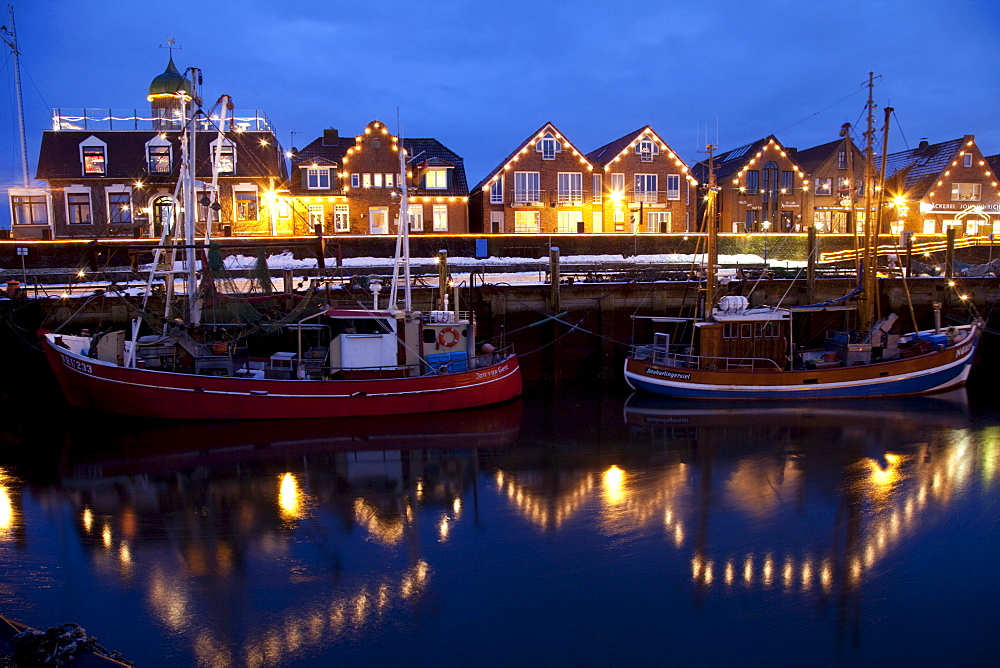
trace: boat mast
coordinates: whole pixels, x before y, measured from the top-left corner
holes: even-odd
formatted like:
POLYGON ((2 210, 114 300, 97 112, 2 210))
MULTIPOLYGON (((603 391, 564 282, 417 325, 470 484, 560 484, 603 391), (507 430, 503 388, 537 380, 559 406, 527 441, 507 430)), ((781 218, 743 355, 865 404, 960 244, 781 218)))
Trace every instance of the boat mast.
POLYGON ((29 169, 23 108, 22 89, 19 60, 20 54, 17 42, 12 3, 7 5, 8 15, 7 26, 0 27, 0 38, 11 48, 15 82, 15 88, 22 169, 23 187, 30 187, 29 169))
MULTIPOLYGON (((408 183, 406 165, 406 151, 403 146, 401 129, 397 141, 399 158, 400 208, 397 230, 397 240, 392 283, 389 302, 392 307, 398 306, 398 283, 400 264, 403 268, 404 292, 404 311, 409 312, 412 308, 412 300, 410 266, 409 228, 408 211, 408 183)), ((397 116, 397 126, 399 125, 397 116)))
POLYGON ((706 247, 706 263, 705 300, 703 306, 702 318, 706 321, 710 318, 715 300, 716 284, 717 244, 716 198, 719 190, 716 180, 713 151, 718 147, 708 143, 705 151, 708 155, 708 161, 709 178, 704 211, 704 223, 707 236, 706 247))
POLYGON ((867 121, 865 157, 865 211, 863 227, 863 245, 861 254, 861 283, 862 291, 859 297, 859 330, 863 332, 870 330, 874 317, 874 302, 876 269, 875 265, 878 234, 873 217, 873 205, 876 199, 877 182, 874 161, 874 104, 873 99, 874 73, 870 71, 868 82, 867 121))
MULTIPOLYGON (((200 325, 201 311, 198 295, 197 270, 197 256, 195 247, 196 193, 196 136, 197 70, 190 68, 192 75, 190 109, 187 105, 187 99, 182 96, 182 113, 187 127, 186 138, 186 168, 184 176, 183 207, 183 214, 185 257, 187 276, 187 288, 188 322, 193 325, 200 325)), ((221 145, 216 149, 221 152, 221 145)))

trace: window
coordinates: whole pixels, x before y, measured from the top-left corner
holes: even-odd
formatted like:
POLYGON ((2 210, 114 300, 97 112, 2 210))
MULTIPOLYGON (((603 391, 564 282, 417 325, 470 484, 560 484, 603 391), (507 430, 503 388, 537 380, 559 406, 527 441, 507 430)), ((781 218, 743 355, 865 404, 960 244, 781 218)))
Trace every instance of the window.
POLYGON ((108 208, 108 220, 110 224, 131 224, 132 220, 131 211, 131 194, 128 188, 114 189, 109 188, 107 192, 108 208))
POLYGON ((746 194, 759 194, 760 187, 759 184, 759 180, 760 174, 758 170, 748 170, 746 173, 746 194))
POLYGON ((624 196, 625 188, 625 175, 622 173, 611 173, 611 189, 612 197, 620 200, 624 196))
POLYGON ((446 204, 435 204, 433 207, 433 231, 438 232, 444 232, 448 231, 448 208, 446 204))
POLYGON ((215 151, 218 151, 218 174, 235 174, 236 153, 234 144, 227 140, 225 140, 219 145, 218 141, 212 143, 213 159, 216 157, 215 151))
POLYGON ((385 187, 390 188, 394 187, 394 173, 386 173, 384 179, 385 187))
POLYGON ((149 173, 154 174, 169 174, 171 171, 171 146, 168 144, 151 144, 147 146, 148 168, 149 173))
POLYGON ((540 212, 536 211, 515 211, 515 233, 540 233, 540 212))
POLYGON ((334 205, 334 232, 350 232, 349 215, 349 205, 334 205))
POLYGON ((256 191, 235 191, 235 217, 238 222, 256 221, 258 216, 258 200, 256 191))
POLYGON ((374 173, 373 176, 373 187, 379 188, 383 188, 383 173, 374 173))
POLYGON ((668 200, 680 200, 680 175, 667 175, 667 190, 666 195, 668 200))
POLYGON ((849 197, 851 193, 851 182, 850 178, 846 177, 837 177, 837 192, 838 196, 843 197, 849 197))
POLYGON ((514 199, 515 202, 539 202, 541 199, 539 185, 539 172, 515 172, 514 199))
POLYGON ((583 197, 582 190, 582 173, 566 173, 560 172, 557 176, 557 181, 558 189, 557 196, 559 202, 582 202, 583 197))
POLYGON ((322 226, 324 221, 324 207, 320 204, 316 205, 312 204, 308 206, 308 224, 311 229, 315 230, 317 226, 322 226))
POLYGON ((592 174, 592 203, 601 203, 603 198, 603 180, 601 174, 592 174))
POLYGON ((557 153, 560 153, 562 149, 561 143, 553 137, 552 133, 546 133, 536 144, 536 151, 542 154, 542 160, 554 160, 557 153))
POLYGON ((212 191, 201 190, 196 192, 197 202, 197 222, 206 222, 211 208, 215 205, 215 212, 214 219, 219 220, 218 212, 221 207, 216 206, 217 199, 212 191))
POLYGON ((951 201, 980 201, 981 184, 977 183, 952 183, 951 201))
POLYGON ((49 225, 47 199, 44 194, 33 195, 25 194, 16 195, 11 193, 11 202, 13 213, 13 225, 49 225))
POLYGON ((351 173, 351 188, 360 188, 360 174, 356 173, 351 173))
POLYGON ((423 232, 423 205, 417 204, 410 204, 408 207, 408 222, 411 231, 423 232))
POLYGON ((655 203, 658 201, 657 184, 657 174, 635 174, 635 179, 634 196, 633 201, 637 203, 655 203))
POLYGON ((757 232, 759 216, 759 211, 755 210, 747 210, 745 218, 745 232, 757 232))
POLYGON ((447 170, 439 169, 426 171, 424 181, 426 189, 447 189, 447 170))
POLYGON ((91 204, 89 188, 87 192, 66 192, 67 218, 68 224, 89 224, 92 222, 91 217, 91 204))
POLYGON ((362 188, 372 188, 372 173, 363 173, 362 176, 362 188))
POLYGON ((963 167, 973 167, 973 157, 971 153, 965 153, 963 156, 963 167))
POLYGON ((503 204, 503 178, 502 176, 491 182, 489 187, 490 197, 490 203, 496 203, 503 204))
POLYGON ((814 211, 814 226, 818 232, 831 232, 833 225, 833 211, 814 211))
POLYGON ((848 165, 847 164, 847 155, 846 150, 840 150, 838 153, 838 169, 847 169, 848 165))
POLYGON ((815 178, 814 193, 816 195, 832 195, 832 178, 815 178))
POLYGON ((83 146, 81 149, 82 153, 83 171, 85 175, 106 175, 105 146, 83 146))
POLYGON ((937 231, 937 227, 936 220, 932 219, 923 219, 923 234, 935 234, 937 231))
POLYGON ((284 219, 291 218, 291 214, 292 210, 290 205, 287 200, 282 199, 277 202, 277 218, 284 219))
POLYGON ((781 182, 780 186, 782 194, 787 194, 792 192, 794 188, 794 171, 781 171, 781 182))
POLYGON ((307 176, 307 189, 330 189, 330 172, 329 168, 309 168, 306 170, 307 176))
POLYGON ((653 156, 658 155, 659 151, 658 145, 653 141, 644 137, 643 139, 636 143, 635 153, 640 156, 640 162, 653 162, 653 156))
POLYGON ((647 227, 646 232, 651 233, 666 233, 670 231, 671 216, 670 212, 661 212, 649 212, 647 215, 647 227))
POLYGON ((582 211, 558 211, 557 233, 575 233, 583 231, 583 220, 582 211))

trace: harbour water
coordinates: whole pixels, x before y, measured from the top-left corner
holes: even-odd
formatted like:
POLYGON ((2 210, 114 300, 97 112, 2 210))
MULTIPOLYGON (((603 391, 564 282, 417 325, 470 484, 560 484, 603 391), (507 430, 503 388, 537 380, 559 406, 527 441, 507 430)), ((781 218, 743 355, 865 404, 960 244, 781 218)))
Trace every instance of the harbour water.
POLYGON ((41 628, 72 620, 142 666, 511 665, 629 666, 634 665, 983 665, 994 662, 1000 645, 994 608, 1000 592, 1000 408, 983 373, 970 390, 938 397, 865 402, 729 406, 644 400, 596 387, 530 388, 523 400, 486 410, 366 421, 177 425, 140 423, 73 412, 42 420, 6 415, 0 451, 0 613, 41 628))

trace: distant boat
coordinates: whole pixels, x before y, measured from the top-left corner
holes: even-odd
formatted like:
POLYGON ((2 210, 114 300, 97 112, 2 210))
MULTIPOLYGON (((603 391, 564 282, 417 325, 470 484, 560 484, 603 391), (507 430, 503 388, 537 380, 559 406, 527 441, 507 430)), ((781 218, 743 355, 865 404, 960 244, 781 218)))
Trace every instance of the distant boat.
MULTIPOLYGON (((966 382, 986 323, 979 319, 964 325, 941 328, 940 310, 936 310, 936 327, 900 335, 891 333, 898 318, 894 313, 875 321, 875 234, 872 228, 876 207, 871 143, 873 102, 869 94, 869 136, 864 243, 860 253, 858 301, 858 329, 829 333, 821 350, 798 350, 793 339, 792 317, 794 313, 844 310, 843 305, 821 304, 795 309, 765 306, 751 309, 747 297, 733 295, 715 302, 716 233, 714 202, 718 189, 711 154, 709 158, 709 182, 706 212, 708 243, 704 317, 691 322, 694 334, 680 343, 671 341, 668 333, 655 333, 653 343, 633 346, 625 361, 624 379, 635 390, 654 395, 680 398, 733 400, 836 399, 901 396, 934 393, 961 386, 966 382)), ((652 320, 677 321, 677 317, 652 320)), ((849 142, 849 129, 845 127, 845 138, 849 142)))
MULTIPOLYGON (((143 417, 196 420, 260 420, 388 415, 442 411, 481 407, 508 401, 520 395, 522 383, 518 360, 511 349, 475 342, 475 321, 460 311, 457 287, 450 306, 446 290, 439 309, 426 312, 412 310, 408 226, 401 216, 389 305, 379 306, 380 282, 371 282, 372 305, 330 306, 299 315, 296 321, 262 328, 230 325, 214 327, 202 322, 202 296, 214 287, 204 263, 199 276, 199 261, 206 257, 214 212, 203 192, 212 192, 214 184, 197 182, 194 170, 195 119, 212 118, 188 103, 200 99, 180 90, 180 117, 187 120, 181 135, 183 169, 178 192, 183 243, 174 244, 165 225, 145 292, 148 299, 161 256, 183 256, 183 270, 164 272, 169 310, 177 272, 186 279, 186 311, 180 318, 168 311, 154 329, 144 304, 130 330, 77 335, 44 332, 41 345, 68 402, 74 406, 143 417), (206 238, 196 242, 194 232, 197 206, 207 210, 206 238), (397 289, 403 269, 404 301, 400 307, 397 289)), ((398 150, 400 211, 408 211, 406 151, 398 150)))

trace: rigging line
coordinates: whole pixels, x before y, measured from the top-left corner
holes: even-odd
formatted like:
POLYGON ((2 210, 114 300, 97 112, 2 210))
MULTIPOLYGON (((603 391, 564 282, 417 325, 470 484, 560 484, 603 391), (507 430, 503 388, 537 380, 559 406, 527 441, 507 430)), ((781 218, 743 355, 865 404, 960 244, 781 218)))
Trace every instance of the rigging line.
POLYGON ((893 127, 897 130, 903 139, 904 145, 909 151, 910 146, 908 141, 902 129, 902 125, 894 109, 892 113, 895 122, 893 127))
POLYGON ((821 109, 795 122, 776 131, 774 134, 778 134, 813 117, 846 100, 864 90, 864 84, 857 90, 821 109))

